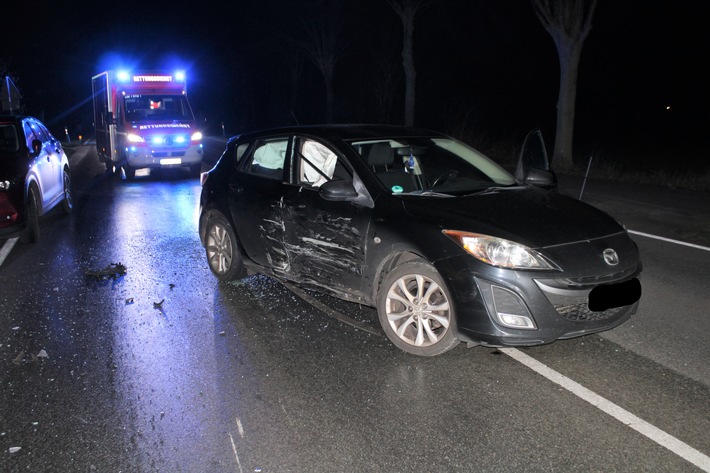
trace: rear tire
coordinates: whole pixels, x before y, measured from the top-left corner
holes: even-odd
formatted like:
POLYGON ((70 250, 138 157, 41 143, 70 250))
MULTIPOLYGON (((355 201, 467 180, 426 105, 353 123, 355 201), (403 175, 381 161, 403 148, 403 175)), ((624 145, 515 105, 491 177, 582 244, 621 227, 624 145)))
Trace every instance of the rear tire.
POLYGON ((30 188, 28 196, 26 210, 26 226, 21 235, 21 241, 24 243, 34 243, 38 241, 40 237, 39 224, 39 198, 35 187, 34 186, 30 188))
POLYGON ((420 260, 404 263, 387 274, 380 289, 377 304, 378 316, 384 332, 394 345, 406 352, 420 356, 434 356, 447 352, 459 344, 454 311, 449 292, 435 268, 426 262, 420 260))
POLYGON ((213 274, 221 281, 229 281, 242 278, 247 276, 247 270, 243 263, 242 257, 239 252, 237 238, 229 222, 223 216, 219 215, 211 219, 207 227, 205 238, 205 249, 209 267, 213 274))

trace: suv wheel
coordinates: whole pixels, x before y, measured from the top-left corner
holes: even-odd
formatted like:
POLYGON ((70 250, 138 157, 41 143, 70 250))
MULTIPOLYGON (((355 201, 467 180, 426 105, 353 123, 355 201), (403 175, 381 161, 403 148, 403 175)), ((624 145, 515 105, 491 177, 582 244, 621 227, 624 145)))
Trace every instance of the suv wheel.
POLYGON ((65 170, 63 173, 63 186, 64 198, 62 202, 62 211, 67 214, 71 213, 73 206, 72 194, 71 185, 71 181, 69 173, 65 170))

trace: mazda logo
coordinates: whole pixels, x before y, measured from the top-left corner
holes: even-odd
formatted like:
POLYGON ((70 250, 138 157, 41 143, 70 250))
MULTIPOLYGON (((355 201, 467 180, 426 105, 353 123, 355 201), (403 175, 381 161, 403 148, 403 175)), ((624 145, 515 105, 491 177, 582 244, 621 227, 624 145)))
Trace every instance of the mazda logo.
POLYGON ((603 257, 606 264, 610 266, 614 266, 618 264, 619 263, 619 259, 618 255, 615 250, 614 250, 610 248, 603 251, 603 257))

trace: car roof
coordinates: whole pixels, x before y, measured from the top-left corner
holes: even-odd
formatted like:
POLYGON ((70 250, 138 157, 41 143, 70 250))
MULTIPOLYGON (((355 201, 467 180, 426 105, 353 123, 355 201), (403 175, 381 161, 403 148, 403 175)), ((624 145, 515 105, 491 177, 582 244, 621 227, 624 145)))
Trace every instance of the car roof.
POLYGON ((445 138, 449 136, 439 132, 423 128, 394 125, 372 124, 319 124, 317 125, 306 125, 272 128, 247 132, 232 137, 229 141, 247 139, 251 139, 275 135, 297 134, 317 136, 325 139, 349 141, 361 139, 371 139, 379 137, 388 138, 398 137, 402 138, 425 137, 436 137, 445 138))
POLYGON ((28 115, 6 114, 0 114, 0 122, 4 122, 7 123, 11 122, 18 123, 25 119, 28 119, 37 120, 36 118, 28 115))

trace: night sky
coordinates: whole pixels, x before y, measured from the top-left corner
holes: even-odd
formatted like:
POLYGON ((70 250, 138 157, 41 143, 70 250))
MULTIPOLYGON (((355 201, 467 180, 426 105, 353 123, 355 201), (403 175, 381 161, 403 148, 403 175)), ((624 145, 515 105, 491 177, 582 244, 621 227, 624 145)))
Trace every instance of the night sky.
MULTIPOLYGON (((300 23, 317 24, 320 11, 307 7, 314 2, 277 0, 214 2, 196 2, 53 2, 12 22, 4 18, 0 64, 15 77, 28 113, 42 118, 52 129, 91 133, 91 75, 120 65, 146 69, 181 66, 188 71, 188 91, 194 110, 205 119, 208 133, 221 133, 222 123, 229 135, 261 127, 325 121, 325 95, 321 76, 306 59, 293 98, 289 61, 296 57, 292 41, 304 38, 300 23)), ((578 161, 591 153, 610 160, 619 159, 642 166, 673 165, 708 171, 710 80, 706 62, 710 44, 706 1, 652 2, 645 0, 599 0, 591 32, 582 51, 577 96, 575 155, 578 161)), ((417 70, 417 124, 453 134, 493 155, 507 146, 518 147, 528 129, 541 127, 552 149, 558 86, 558 61, 555 47, 526 0, 432 0, 417 18, 414 41, 417 70)), ((351 0, 338 9, 331 21, 341 23, 341 38, 347 46, 335 71, 335 122, 403 122, 403 77, 389 109, 378 107, 374 92, 380 67, 401 61, 401 22, 384 0, 351 0)))

